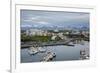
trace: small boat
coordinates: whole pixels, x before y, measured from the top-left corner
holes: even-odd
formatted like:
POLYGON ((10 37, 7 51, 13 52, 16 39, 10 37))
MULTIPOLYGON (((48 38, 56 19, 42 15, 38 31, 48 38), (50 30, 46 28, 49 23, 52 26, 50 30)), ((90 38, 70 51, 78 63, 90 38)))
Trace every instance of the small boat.
POLYGON ((74 46, 76 45, 71 44, 66 45, 69 46, 74 46))
POLYGON ((76 46, 72 43, 68 43, 67 46, 76 46))
POLYGON ((38 53, 39 52, 38 48, 32 47, 30 47, 29 51, 28 51, 30 55, 34 55, 38 53))
POLYGON ((29 51, 30 56, 31 55, 34 55, 38 53, 38 51, 29 51))
POLYGON ((39 52, 43 53, 46 52, 46 49, 40 47, 38 48, 39 52))

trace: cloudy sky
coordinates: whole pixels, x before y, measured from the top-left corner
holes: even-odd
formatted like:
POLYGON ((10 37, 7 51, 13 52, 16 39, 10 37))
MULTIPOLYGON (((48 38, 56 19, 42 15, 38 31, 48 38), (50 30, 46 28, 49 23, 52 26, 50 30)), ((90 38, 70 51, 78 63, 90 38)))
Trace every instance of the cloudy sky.
POLYGON ((21 10, 20 14, 21 22, 21 27, 24 27, 22 28, 27 27, 32 27, 37 28, 41 27, 39 28, 48 27, 52 27, 50 28, 57 27, 61 28, 76 27, 83 27, 81 26, 89 27, 89 13, 84 13, 80 12, 82 13, 78 12, 65 12, 57 11, 59 12, 53 11, 46 11, 32 10, 21 10))

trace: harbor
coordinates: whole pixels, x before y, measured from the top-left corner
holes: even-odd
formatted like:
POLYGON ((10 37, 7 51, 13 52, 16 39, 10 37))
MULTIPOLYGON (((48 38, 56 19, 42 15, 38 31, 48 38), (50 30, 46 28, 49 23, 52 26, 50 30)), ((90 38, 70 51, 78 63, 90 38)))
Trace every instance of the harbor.
POLYGON ((90 58, 90 46, 89 48, 90 40, 90 23, 89 18, 90 20, 90 15, 89 13, 79 12, 75 12, 59 11, 55 11, 35 10, 21 10, 20 16, 21 22, 20 22, 21 27, 20 34, 20 49, 21 57, 20 59, 21 63, 39 62, 46 62, 61 61, 65 61, 82 60, 89 60, 90 58))
POLYGON ((89 48, 89 44, 86 40, 84 43, 85 44, 74 44, 75 46, 60 45, 54 46, 49 46, 41 47, 37 47, 37 50, 36 48, 34 49, 33 47, 21 49, 21 62, 25 63, 30 62, 40 62, 55 61, 62 61, 77 60, 84 60, 89 59, 89 50, 88 46, 89 48))

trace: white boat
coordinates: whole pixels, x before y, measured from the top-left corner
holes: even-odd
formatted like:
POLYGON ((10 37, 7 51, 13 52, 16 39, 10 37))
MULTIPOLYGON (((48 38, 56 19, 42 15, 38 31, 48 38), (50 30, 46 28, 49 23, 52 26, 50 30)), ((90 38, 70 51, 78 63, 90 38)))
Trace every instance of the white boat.
POLYGON ((39 52, 43 52, 42 53, 47 51, 45 50, 47 49, 45 49, 41 47, 38 48, 39 52))
POLYGON ((31 55, 33 55, 39 52, 37 51, 29 51, 30 56, 31 55))
POLYGON ((28 51, 30 55, 33 55, 39 52, 38 48, 32 47, 30 47, 29 51, 28 51))
POLYGON ((72 43, 74 42, 71 42, 66 45, 68 46, 76 46, 72 43))

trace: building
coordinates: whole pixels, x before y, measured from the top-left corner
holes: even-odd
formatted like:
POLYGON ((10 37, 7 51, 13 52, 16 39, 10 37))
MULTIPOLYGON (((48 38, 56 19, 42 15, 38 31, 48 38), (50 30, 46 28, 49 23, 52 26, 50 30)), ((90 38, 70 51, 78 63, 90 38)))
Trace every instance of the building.
POLYGON ((45 36, 47 35, 47 31, 45 31, 37 29, 28 29, 30 30, 26 30, 26 35, 32 36, 32 35, 45 36))

